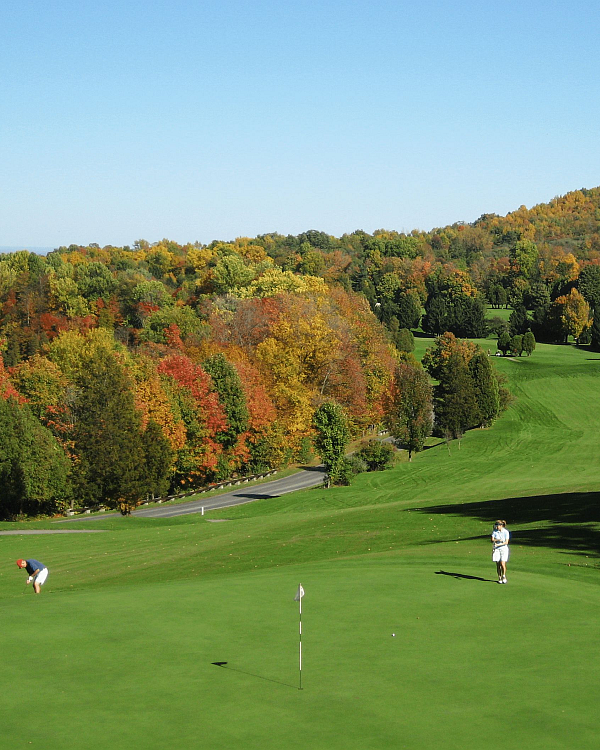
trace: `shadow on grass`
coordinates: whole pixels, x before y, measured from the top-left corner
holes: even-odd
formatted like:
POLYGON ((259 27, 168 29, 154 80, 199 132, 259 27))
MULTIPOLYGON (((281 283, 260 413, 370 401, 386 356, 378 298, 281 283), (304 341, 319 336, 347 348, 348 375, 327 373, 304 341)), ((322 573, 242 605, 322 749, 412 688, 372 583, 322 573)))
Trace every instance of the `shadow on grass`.
POLYGON ((600 491, 586 493, 569 493, 510 498, 493 501, 446 505, 417 509, 423 513, 470 517, 490 522, 490 533, 494 521, 498 518, 506 519, 513 544, 546 547, 584 554, 600 555, 600 491), (514 528, 542 522, 544 527, 536 528, 514 528))
POLYGON ((270 678, 265 677, 260 675, 236 668, 229 666, 228 662, 213 662, 212 664, 228 671, 236 672, 256 678, 265 681, 271 682, 291 688, 298 689, 298 686, 294 685, 270 678))
POLYGON ((441 570, 434 573, 437 575, 443 575, 455 578, 460 580, 461 579, 474 580, 484 582, 489 582, 496 583, 497 581, 490 579, 486 579, 481 577, 464 574, 451 572, 441 570))

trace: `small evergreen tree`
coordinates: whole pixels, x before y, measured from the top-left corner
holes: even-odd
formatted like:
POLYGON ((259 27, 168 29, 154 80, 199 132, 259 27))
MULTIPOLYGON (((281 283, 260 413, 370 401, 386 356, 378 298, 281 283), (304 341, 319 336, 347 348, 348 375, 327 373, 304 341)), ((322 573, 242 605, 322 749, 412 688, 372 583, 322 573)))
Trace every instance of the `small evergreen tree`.
POLYGON ((523 349, 523 336, 519 334, 520 335, 515 335, 511 338, 510 345, 510 349, 513 354, 517 356, 521 356, 523 349))
POLYGON ((536 343, 534 334, 530 331, 527 331, 523 336, 522 343, 523 351, 528 355, 526 356, 530 356, 535 349, 536 343))
POLYGON ((480 416, 480 424, 485 427, 491 425, 498 415, 500 406, 499 397, 498 382, 492 365, 489 357, 481 349, 474 354, 469 363, 469 370, 473 383, 474 393, 480 416))
POLYGON ((497 347, 502 353, 505 356, 510 349, 511 339, 510 333, 506 329, 500 333, 498 338, 497 347))
POLYGON ((596 352, 600 352, 600 311, 594 314, 594 316, 591 328, 591 336, 590 349, 596 352))

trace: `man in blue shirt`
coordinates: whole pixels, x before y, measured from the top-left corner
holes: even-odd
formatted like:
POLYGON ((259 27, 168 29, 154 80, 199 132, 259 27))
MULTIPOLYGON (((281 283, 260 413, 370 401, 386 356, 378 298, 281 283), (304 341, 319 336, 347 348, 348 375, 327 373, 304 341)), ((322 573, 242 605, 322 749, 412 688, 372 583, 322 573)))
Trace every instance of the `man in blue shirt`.
POLYGON ((43 564, 36 560, 32 559, 20 559, 16 561, 18 567, 26 569, 29 575, 27 580, 27 584, 33 582, 33 587, 36 594, 41 593, 41 587, 46 580, 48 575, 48 569, 43 564))

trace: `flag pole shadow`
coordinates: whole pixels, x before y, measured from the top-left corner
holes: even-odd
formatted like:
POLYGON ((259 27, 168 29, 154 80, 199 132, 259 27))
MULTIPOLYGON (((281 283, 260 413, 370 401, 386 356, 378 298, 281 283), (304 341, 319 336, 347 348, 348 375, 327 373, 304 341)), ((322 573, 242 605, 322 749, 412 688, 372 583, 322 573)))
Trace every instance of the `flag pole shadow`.
POLYGON ((237 668, 229 666, 228 662, 216 661, 218 662, 212 662, 211 664, 222 668, 229 671, 237 672, 243 674, 265 681, 273 682, 274 683, 285 686, 290 687, 294 689, 298 689, 297 686, 277 680, 253 673, 237 668))
POLYGON ((460 573, 451 572, 440 570, 435 572, 436 575, 443 575, 447 576, 452 577, 459 580, 464 579, 469 580, 473 580, 485 582, 490 582, 494 583, 497 582, 491 579, 486 579, 478 576, 474 576, 460 573))

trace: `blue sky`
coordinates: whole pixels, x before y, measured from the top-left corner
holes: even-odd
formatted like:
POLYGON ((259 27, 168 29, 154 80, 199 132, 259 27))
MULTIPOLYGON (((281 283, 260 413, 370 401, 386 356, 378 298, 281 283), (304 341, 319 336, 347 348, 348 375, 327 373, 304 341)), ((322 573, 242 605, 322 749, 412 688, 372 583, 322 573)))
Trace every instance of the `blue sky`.
POLYGON ((5 0, 0 11, 0 246, 55 246, 74 243, 129 244, 138 239, 206 242, 274 231, 296 234, 312 227, 338 236, 356 229, 429 229, 489 212, 503 214, 523 204, 530 206, 577 188, 600 186, 600 63, 597 40, 600 6, 595 2, 434 2, 397 2, 180 0, 135 2, 5 0))

